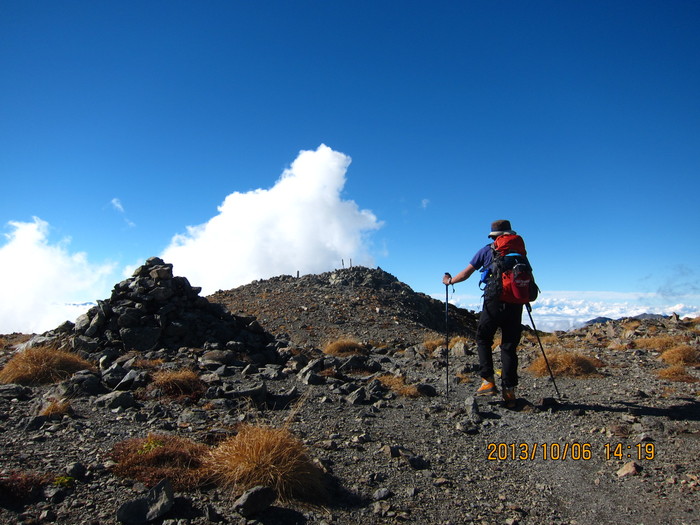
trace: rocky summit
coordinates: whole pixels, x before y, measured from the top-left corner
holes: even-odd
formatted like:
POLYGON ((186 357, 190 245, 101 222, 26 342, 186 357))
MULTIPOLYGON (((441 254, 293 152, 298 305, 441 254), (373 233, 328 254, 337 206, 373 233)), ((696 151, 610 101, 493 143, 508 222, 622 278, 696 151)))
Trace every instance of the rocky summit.
POLYGON ((420 524, 537 524, 700 523, 697 503, 700 490, 700 320, 671 317, 603 320, 573 331, 548 334, 525 331, 519 352, 521 377, 515 408, 506 408, 498 397, 474 397, 478 379, 473 335, 478 314, 449 306, 450 345, 445 342, 445 304, 415 291, 382 269, 352 268, 303 277, 280 276, 204 297, 164 261, 153 257, 80 318, 40 335, 13 334, 0 337, 0 523, 116 524, 153 523, 158 525, 415 523, 420 524), (315 501, 278 498, 279 488, 270 482, 244 488, 221 484, 216 478, 188 487, 179 472, 197 459, 191 455, 184 465, 162 465, 169 474, 126 474, 118 450, 137 439, 136 462, 145 464, 150 453, 176 437, 180 447, 207 457, 222 457, 218 445, 242 433, 245 424, 285 429, 298 438, 326 483, 315 501), (13 375, 19 355, 44 348, 82 357, 84 364, 43 384, 13 375), (163 377, 187 376, 188 380, 173 390, 163 377), (544 348, 555 383, 541 363, 544 348), (352 342, 336 352, 331 342, 352 342))

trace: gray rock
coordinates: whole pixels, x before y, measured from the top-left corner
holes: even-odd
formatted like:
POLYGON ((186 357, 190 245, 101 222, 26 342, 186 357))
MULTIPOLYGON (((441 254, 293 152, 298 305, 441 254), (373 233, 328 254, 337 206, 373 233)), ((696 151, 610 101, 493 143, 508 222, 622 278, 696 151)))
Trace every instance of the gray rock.
POLYGON ((119 391, 115 391, 96 398, 95 403, 99 406, 104 406, 109 409, 124 408, 129 408, 137 405, 136 401, 130 392, 119 391))
POLYGON ((274 502, 276 498, 276 493, 272 488, 264 486, 256 486, 245 492, 234 503, 234 510, 245 517, 250 517, 262 512, 271 506, 274 502))
POLYGON ((145 497, 129 501, 121 505, 117 511, 117 520, 128 525, 136 525, 145 524, 163 517, 173 506, 175 502, 173 490, 170 480, 164 479, 151 489, 145 497))
POLYGON ((24 400, 30 399, 32 391, 31 388, 23 386, 16 384, 5 384, 0 386, 0 398, 11 400, 11 399, 24 400))

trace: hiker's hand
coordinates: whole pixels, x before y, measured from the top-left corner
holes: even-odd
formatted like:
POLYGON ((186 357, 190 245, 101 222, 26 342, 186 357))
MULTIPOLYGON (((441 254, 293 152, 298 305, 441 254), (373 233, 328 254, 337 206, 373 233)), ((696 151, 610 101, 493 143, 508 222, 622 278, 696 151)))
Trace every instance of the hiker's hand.
POLYGON ((452 284, 452 278, 450 274, 446 272, 442 280, 443 284, 447 285, 452 284))

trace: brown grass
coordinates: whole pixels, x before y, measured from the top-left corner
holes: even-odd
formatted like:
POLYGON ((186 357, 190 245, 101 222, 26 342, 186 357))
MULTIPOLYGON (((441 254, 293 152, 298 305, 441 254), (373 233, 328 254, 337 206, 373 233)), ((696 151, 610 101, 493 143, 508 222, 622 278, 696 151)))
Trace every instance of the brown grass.
POLYGON ((693 376, 689 374, 684 366, 680 364, 676 364, 664 369, 657 371, 658 378, 670 381, 679 382, 693 383, 699 380, 693 376))
POLYGON ((677 345, 663 352, 660 357, 663 361, 671 365, 677 364, 691 366, 697 365, 700 360, 700 354, 697 349, 688 345, 677 345))
POLYGON ((464 336, 455 336, 455 337, 449 339, 449 347, 450 349, 454 347, 455 345, 459 343, 463 343, 467 346, 475 342, 474 341, 474 340, 464 336))
POLYGON ((0 504, 4 506, 17 507, 33 500, 40 496, 42 487, 48 483, 49 479, 48 476, 26 471, 13 471, 7 474, 0 475, 0 504))
POLYGON ((634 344, 638 348, 651 350, 655 350, 661 352, 687 342, 688 341, 688 337, 684 335, 676 335, 674 336, 658 336, 642 338, 635 340, 634 344))
POLYGON ((377 377, 378 381, 387 388, 401 396, 413 398, 418 397, 421 395, 416 385, 410 385, 406 384, 405 376, 402 375, 387 374, 377 377))
POLYGON ((45 416, 51 418, 59 418, 65 415, 73 415, 73 410, 69 401, 65 400, 60 401, 56 400, 52 400, 41 410, 39 415, 45 416))
POLYGON ((210 454, 207 460, 207 468, 218 482, 238 493, 259 485, 267 486, 275 490, 279 500, 284 502, 296 499, 311 502, 320 502, 326 499, 327 493, 322 470, 311 460, 303 443, 293 435, 286 427, 276 428, 260 425, 243 424, 236 435, 223 441, 210 454))
POLYGON ((174 490, 186 490, 200 486, 207 480, 207 470, 203 467, 204 460, 210 449, 205 445, 194 442, 188 439, 172 435, 156 434, 150 434, 145 438, 135 438, 120 442, 113 447, 110 456, 117 464, 111 468, 113 472, 120 476, 140 481, 150 487, 167 477, 173 483, 174 490))
POLYGON ((155 359, 147 359, 139 358, 134 361, 132 366, 133 368, 150 370, 154 370, 158 368, 165 363, 165 360, 161 358, 155 359))
POLYGON ((167 370, 156 372, 153 376, 153 381, 149 388, 154 389, 159 389, 165 396, 173 398, 187 398, 195 400, 202 396, 205 390, 205 385, 196 372, 187 369, 181 370, 167 370))
POLYGON ((21 351, 13 356, 0 371, 0 383, 15 383, 25 385, 49 384, 59 382, 68 378, 76 372, 87 369, 92 370, 96 369, 93 364, 73 353, 46 347, 35 347, 21 351))
POLYGON ((470 375, 464 372, 458 372, 456 375, 457 378, 459 383, 468 383, 472 380, 471 379, 470 375))
MULTIPOLYGON (((582 355, 576 352, 555 351, 547 354, 547 358, 553 374, 559 376, 583 378, 598 375, 597 368, 604 365, 600 360, 582 355)), ((546 362, 542 356, 540 356, 533 361, 527 369, 530 373, 538 377, 541 377, 549 375, 546 362)))
POLYGON ((342 357, 354 355, 366 355, 368 352, 361 344, 351 339, 340 339, 324 345, 323 353, 334 356, 342 357))
POLYGON ((445 338, 431 338, 423 341, 423 345, 429 353, 433 352, 438 348, 445 345, 445 338))
POLYGON ((641 321, 639 320, 630 320, 622 323, 621 328, 628 331, 633 331, 641 325, 641 321))

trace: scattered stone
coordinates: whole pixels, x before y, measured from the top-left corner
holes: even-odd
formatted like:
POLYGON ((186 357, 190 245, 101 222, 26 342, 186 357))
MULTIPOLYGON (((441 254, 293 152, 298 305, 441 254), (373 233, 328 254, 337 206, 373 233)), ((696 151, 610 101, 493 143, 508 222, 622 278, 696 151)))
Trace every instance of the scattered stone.
POLYGON ((139 525, 151 522, 163 517, 173 506, 175 502, 172 486, 168 479, 164 479, 152 488, 145 497, 129 501, 121 505, 117 511, 117 520, 127 525, 139 525))
POLYGON ((256 486, 243 493, 235 502, 233 506, 234 510, 245 517, 249 517, 254 516, 262 512, 271 506, 277 498, 275 492, 272 488, 264 486, 256 486))

